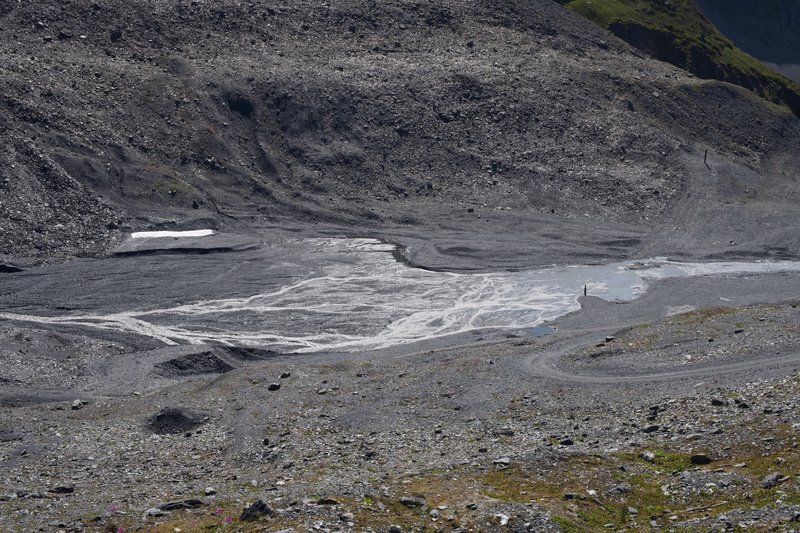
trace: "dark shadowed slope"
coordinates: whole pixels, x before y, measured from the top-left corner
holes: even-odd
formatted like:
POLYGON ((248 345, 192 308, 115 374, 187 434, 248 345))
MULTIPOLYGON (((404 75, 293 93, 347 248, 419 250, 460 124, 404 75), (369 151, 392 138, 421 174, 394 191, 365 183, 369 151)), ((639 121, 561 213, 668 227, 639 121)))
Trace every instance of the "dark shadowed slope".
MULTIPOLYGON (((771 37, 771 30, 783 25, 774 21, 779 17, 778 11, 787 16, 792 10, 786 7, 780 8, 776 2, 709 2, 705 4, 691 0, 611 0, 600 2, 588 0, 558 0, 570 9, 584 16, 655 58, 669 62, 706 79, 716 79, 740 85, 773 102, 788 106, 795 114, 800 115, 800 86, 769 68, 737 47, 733 35, 724 30, 720 32, 697 7, 716 6, 727 13, 722 18, 735 19, 748 26, 747 35, 758 35, 761 42, 771 37)), ((785 25, 795 24, 786 20, 785 25)))
POLYGON ((800 81, 800 3, 792 0, 773 0, 758 2, 752 2, 745 0, 696 0, 698 6, 706 17, 745 52, 769 64, 795 81, 800 81))

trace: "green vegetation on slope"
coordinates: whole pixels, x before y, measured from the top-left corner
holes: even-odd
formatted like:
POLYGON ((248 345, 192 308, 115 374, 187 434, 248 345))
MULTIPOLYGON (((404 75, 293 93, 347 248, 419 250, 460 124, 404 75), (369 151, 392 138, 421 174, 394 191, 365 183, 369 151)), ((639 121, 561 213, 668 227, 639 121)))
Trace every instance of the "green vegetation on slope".
POLYGON ((742 86, 775 103, 789 107, 796 115, 800 116, 800 85, 771 70, 765 65, 741 50, 702 15, 692 0, 556 0, 567 8, 607 29, 630 44, 654 57, 685 69, 702 78, 722 80, 742 86))

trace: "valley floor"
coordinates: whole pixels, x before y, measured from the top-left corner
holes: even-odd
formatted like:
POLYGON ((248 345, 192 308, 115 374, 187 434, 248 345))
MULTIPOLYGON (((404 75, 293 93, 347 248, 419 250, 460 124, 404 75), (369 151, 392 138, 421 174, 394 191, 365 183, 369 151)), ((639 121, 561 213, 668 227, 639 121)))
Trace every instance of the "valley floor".
MULTIPOLYGON (((0 529, 12 531, 307 531, 554 531, 627 530, 792 529, 800 516, 798 481, 800 322, 797 272, 762 275, 735 275, 663 280, 631 303, 610 303, 591 296, 580 298, 582 309, 556 320, 549 335, 480 330, 447 339, 375 351, 283 355, 274 352, 207 346, 164 347, 162 343, 113 332, 11 321, 0 321, 0 355, 4 370, 0 385, 0 529), (242 520, 242 510, 260 499, 266 504, 251 522, 242 520)), ((180 294, 247 294, 247 269, 265 266, 248 255, 272 250, 275 284, 291 275, 293 266, 277 250, 291 248, 290 240, 275 234, 253 248, 240 236, 232 249, 211 254, 123 255, 87 265, 80 261, 5 276, 3 310, 50 309, 53 314, 129 304, 130 297, 145 305, 180 294), (126 280, 130 293, 101 280, 106 279, 126 280), (156 287, 152 293, 131 281, 143 277, 156 287), (66 283, 70 275, 87 281, 83 290, 66 283), (36 275, 38 284, 14 283, 14 279, 36 275), (153 282, 174 275, 174 288, 153 282)))

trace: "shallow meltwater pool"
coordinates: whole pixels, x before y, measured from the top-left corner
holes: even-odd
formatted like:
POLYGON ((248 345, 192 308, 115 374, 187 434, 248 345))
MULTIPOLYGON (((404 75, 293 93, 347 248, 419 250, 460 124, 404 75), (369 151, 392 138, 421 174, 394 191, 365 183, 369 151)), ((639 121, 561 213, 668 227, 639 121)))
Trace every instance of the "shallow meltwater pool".
POLYGON ((599 265, 562 267, 515 272, 477 273, 447 273, 410 268, 393 258, 394 246, 370 239, 305 239, 303 245, 329 258, 307 273, 301 273, 279 286, 263 284, 269 289, 259 292, 255 286, 246 297, 199 300, 179 305, 146 307, 106 313, 67 312, 56 316, 0 312, 0 319, 124 332, 156 339, 166 344, 216 343, 267 348, 285 352, 348 351, 385 348, 483 329, 527 329, 534 335, 548 333, 541 325, 580 308, 578 299, 584 293, 612 301, 630 301, 643 293, 652 280, 703 275, 800 271, 799 262, 751 262, 679 263, 660 258, 599 265))

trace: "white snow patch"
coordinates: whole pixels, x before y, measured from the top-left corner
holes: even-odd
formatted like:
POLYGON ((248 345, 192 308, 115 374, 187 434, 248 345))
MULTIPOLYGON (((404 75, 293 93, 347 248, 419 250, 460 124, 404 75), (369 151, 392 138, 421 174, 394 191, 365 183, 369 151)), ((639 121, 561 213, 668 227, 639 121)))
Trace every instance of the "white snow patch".
POLYGON ((155 231, 135 232, 131 234, 131 238, 135 239, 144 238, 175 238, 198 237, 203 237, 213 235, 216 231, 209 229, 205 229, 201 230, 177 231, 155 231))

